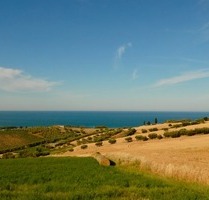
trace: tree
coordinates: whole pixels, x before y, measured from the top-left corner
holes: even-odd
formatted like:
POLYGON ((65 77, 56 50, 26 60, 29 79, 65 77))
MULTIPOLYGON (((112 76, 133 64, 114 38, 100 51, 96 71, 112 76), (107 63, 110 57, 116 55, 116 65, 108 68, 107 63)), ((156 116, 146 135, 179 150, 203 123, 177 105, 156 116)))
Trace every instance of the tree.
POLYGON ((159 123, 158 122, 158 119, 156 117, 155 119, 155 124, 159 123))

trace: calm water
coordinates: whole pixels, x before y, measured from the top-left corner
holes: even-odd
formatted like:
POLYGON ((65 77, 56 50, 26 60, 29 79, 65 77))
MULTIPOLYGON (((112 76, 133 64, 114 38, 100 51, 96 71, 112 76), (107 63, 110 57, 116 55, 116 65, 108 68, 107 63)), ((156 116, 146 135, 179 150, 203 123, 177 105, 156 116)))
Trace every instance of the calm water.
POLYGON ((110 127, 128 127, 142 125, 144 121, 154 122, 154 119, 157 118, 159 122, 163 122, 169 119, 196 119, 205 117, 209 117, 209 112, 121 112, 110 112, 112 111, 104 112, 100 111, 94 112, 88 111, 90 112, 82 111, 64 111, 66 112, 58 111, 25 111, 26 112, 18 111, 0 111, 0 126, 37 126, 60 125, 71 125, 80 126, 93 127, 102 125, 110 127))

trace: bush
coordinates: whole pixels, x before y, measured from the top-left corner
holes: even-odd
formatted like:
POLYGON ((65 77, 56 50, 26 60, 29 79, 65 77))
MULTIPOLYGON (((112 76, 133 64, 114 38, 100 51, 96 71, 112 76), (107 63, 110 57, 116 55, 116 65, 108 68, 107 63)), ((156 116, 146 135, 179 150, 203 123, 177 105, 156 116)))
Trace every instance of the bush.
POLYGON ((136 129, 131 128, 129 129, 128 130, 125 134, 125 136, 130 136, 135 134, 136 130, 136 129))
POLYGON ((209 118, 207 117, 202 118, 205 120, 203 121, 209 121, 209 118))
POLYGON ((150 132, 157 131, 158 131, 158 128, 150 128, 149 130, 150 132))
POLYGON ((19 156, 20 158, 33 157, 37 157, 34 155, 35 154, 31 152, 27 149, 25 149, 19 152, 19 156))
POLYGON ((11 159, 15 158, 15 155, 11 152, 7 152, 9 153, 4 153, 2 157, 4 159, 11 159))
POLYGON ((72 148, 70 148, 69 151, 72 152, 75 150, 72 148))
POLYGON ((143 140, 144 136, 141 135, 137 135, 135 136, 136 140, 143 140))
POLYGON ((83 143, 79 140, 75 141, 77 142, 77 145, 81 145, 83 143))
POLYGON ((36 150, 37 151, 33 154, 37 157, 42 156, 46 156, 50 154, 50 152, 46 149, 42 147, 37 147, 36 150))
POLYGON ((163 136, 162 135, 158 135, 157 138, 158 139, 163 139, 163 136))
POLYGON ((145 133, 149 132, 145 129, 140 130, 143 132, 141 133, 145 133))
POLYGON ((132 137, 128 137, 124 139, 128 142, 132 142, 132 140, 133 142, 132 137))
POLYGON ((148 139, 146 136, 138 135, 134 137, 137 139, 135 140, 138 140, 147 141, 148 139))
POLYGON ((178 131, 174 131, 171 136, 172 138, 176 138, 181 136, 181 133, 178 131))
POLYGON ((171 138, 179 137, 183 135, 191 136, 199 134, 209 134, 209 128, 197 128, 199 129, 190 130, 182 129, 178 131, 166 132, 164 134, 165 137, 173 137, 171 138))
POLYGON ((103 142, 101 141, 97 142, 94 144, 99 147, 103 145, 103 142))
POLYGON ((107 141, 111 144, 115 144, 116 143, 116 139, 111 138, 107 141))
POLYGON ((187 126, 191 124, 190 122, 182 122, 182 126, 187 126))
POLYGON ((182 130, 184 129, 182 129, 178 131, 174 131, 168 132, 167 131, 164 133, 164 137, 168 137, 175 138, 180 137, 182 135, 187 133, 184 131, 180 131, 182 130))
POLYGON ((88 147, 88 145, 84 144, 82 146, 81 144, 81 149, 87 149, 88 147))
POLYGON ((156 139, 158 135, 155 133, 151 133, 147 136, 151 139, 156 139))
POLYGON ((173 125, 173 128, 178 128, 182 127, 182 124, 177 124, 173 125))
POLYGON ((188 131, 189 130, 183 129, 181 129, 178 131, 180 135, 187 135, 188 131))
POLYGON ((143 141, 147 141, 149 138, 145 136, 144 135, 143 141))

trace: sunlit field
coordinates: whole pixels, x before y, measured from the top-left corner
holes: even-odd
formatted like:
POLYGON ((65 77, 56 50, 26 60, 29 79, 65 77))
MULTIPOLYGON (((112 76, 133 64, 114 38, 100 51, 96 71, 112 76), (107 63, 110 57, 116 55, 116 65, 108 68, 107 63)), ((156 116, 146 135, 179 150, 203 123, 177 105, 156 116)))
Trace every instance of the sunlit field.
POLYGON ((131 170, 120 168, 116 166, 105 167, 101 166, 92 158, 27 158, 23 159, 4 159, 0 160, 0 200, 11 199, 25 200, 40 199, 120 199, 173 199, 177 200, 200 199, 209 199, 209 189, 204 186, 204 187, 181 183, 159 178, 139 172, 135 172, 131 170))

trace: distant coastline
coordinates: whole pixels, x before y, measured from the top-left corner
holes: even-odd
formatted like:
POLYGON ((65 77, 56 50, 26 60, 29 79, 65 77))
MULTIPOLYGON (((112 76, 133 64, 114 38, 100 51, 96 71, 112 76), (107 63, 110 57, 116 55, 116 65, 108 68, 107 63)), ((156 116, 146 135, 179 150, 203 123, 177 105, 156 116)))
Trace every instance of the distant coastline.
POLYGON ((120 127, 133 127, 142 125, 149 120, 153 124, 156 117, 159 123, 164 122, 168 120, 191 119, 193 120, 209 116, 209 112, 179 112, 171 111, 173 112, 165 111, 0 111, 0 126, 38 126, 63 125, 81 126, 90 127, 101 126, 106 126, 111 128, 120 127))

